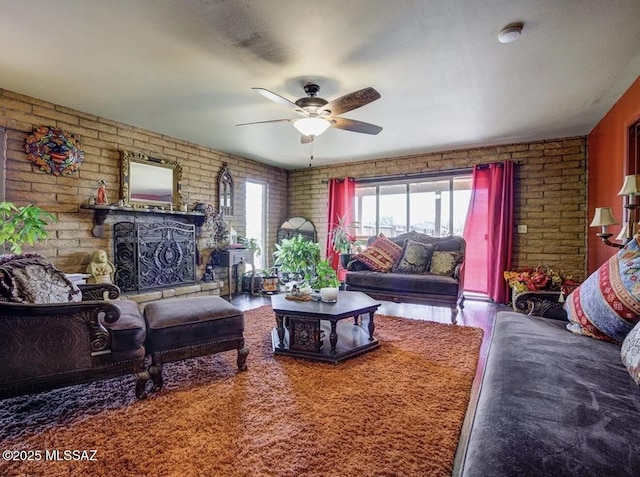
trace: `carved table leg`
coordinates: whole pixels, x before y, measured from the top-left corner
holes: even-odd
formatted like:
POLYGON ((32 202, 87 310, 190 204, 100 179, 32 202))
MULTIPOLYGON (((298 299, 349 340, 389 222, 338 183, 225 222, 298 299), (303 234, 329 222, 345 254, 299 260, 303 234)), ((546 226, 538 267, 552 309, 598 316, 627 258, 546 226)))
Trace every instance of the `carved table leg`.
POLYGON ((246 361, 249 353, 249 349, 243 344, 242 347, 238 348, 237 361, 238 370, 241 371, 246 371, 247 369, 246 361))
POLYGON ((337 329, 337 322, 333 320, 331 322, 330 342, 331 346, 331 351, 330 349, 331 354, 336 354, 336 347, 338 338, 337 329))
POLYGON ((369 312, 369 322, 368 326, 369 336, 369 341, 373 341, 373 336, 375 328, 374 319, 374 311, 369 312))
POLYGON ((279 341, 278 346, 280 348, 284 348, 284 340, 285 334, 284 323, 284 319, 283 315, 277 314, 276 313, 277 331, 279 341))

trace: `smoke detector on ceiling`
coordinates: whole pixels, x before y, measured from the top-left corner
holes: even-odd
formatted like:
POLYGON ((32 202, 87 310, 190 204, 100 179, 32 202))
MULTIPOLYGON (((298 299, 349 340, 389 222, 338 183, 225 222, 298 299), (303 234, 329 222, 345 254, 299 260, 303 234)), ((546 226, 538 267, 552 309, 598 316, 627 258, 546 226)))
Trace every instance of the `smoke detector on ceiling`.
POLYGON ((510 43, 518 40, 521 35, 523 23, 512 23, 503 28, 498 35, 498 41, 501 43, 510 43))

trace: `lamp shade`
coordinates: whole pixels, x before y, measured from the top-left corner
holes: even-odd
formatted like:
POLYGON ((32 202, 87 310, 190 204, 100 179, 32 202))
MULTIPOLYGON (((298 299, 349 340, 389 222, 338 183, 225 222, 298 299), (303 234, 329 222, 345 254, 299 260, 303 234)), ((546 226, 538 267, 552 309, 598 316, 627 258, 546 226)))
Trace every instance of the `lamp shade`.
POLYGON ((591 227, 598 226, 605 226, 612 225, 616 224, 615 220, 613 217, 612 212, 610 207, 600 207, 595 209, 594 217, 590 225, 591 227))
POLYGON ((309 117, 296 120, 293 124, 296 129, 302 134, 306 136, 311 136, 315 137, 321 134, 326 131, 330 124, 326 119, 314 117, 309 117))
POLYGON ((620 233, 616 236, 616 240, 623 241, 625 241, 627 238, 629 231, 629 229, 628 224, 625 223, 621 229, 620 233))
POLYGON ((618 194, 620 196, 628 195, 627 196, 633 195, 637 195, 640 191, 640 175, 627 175, 625 177, 623 185, 621 189, 618 194))

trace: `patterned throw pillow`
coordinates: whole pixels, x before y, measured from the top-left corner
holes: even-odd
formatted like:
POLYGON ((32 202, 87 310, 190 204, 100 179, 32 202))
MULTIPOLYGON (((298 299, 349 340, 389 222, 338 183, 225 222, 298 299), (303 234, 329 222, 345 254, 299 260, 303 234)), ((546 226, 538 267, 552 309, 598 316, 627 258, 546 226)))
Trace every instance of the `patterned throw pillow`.
POLYGON ((402 248, 382 234, 362 252, 354 257, 356 259, 364 263, 373 270, 381 272, 389 272, 393 267, 395 263, 399 260, 402 253, 402 248))
POLYGON ((443 251, 434 251, 431 261, 429 272, 435 275, 454 276, 455 270, 457 265, 462 262, 463 256, 461 252, 443 251))
POLYGON ((393 268, 394 272, 414 274, 421 274, 426 271, 430 264, 432 256, 435 250, 435 246, 432 244, 427 244, 410 239, 406 239, 404 243, 401 256, 399 260, 393 268))
POLYGON ((623 363, 634 380, 640 385, 640 322, 631 331, 624 340, 621 349, 621 358, 623 363))
POLYGON ((3 297, 3 301, 38 304, 77 302, 82 299, 82 294, 79 288, 74 284, 60 271, 55 268, 52 263, 41 256, 36 254, 23 254, 25 255, 2 256, 0 263, 0 293, 3 297))
POLYGON ((602 340, 621 344, 627 335, 640 319, 640 245, 635 237, 622 249, 592 274, 575 290, 568 296, 564 306, 570 323, 566 326, 572 332, 602 340))

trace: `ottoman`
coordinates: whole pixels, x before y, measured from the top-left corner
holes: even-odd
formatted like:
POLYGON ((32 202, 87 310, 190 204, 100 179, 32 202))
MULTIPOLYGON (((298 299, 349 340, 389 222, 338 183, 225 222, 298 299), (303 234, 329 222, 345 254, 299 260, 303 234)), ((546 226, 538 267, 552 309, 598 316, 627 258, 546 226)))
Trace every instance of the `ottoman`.
POLYGON ((164 363, 186 359, 236 349, 237 353, 237 364, 239 371, 246 370, 246 359, 249 351, 244 345, 244 317, 242 312, 220 297, 214 296, 177 299, 167 299, 150 303, 145 306, 144 313, 147 329, 145 345, 147 352, 153 358, 149 371, 155 390, 160 390, 163 384, 162 375, 162 367, 164 363))

